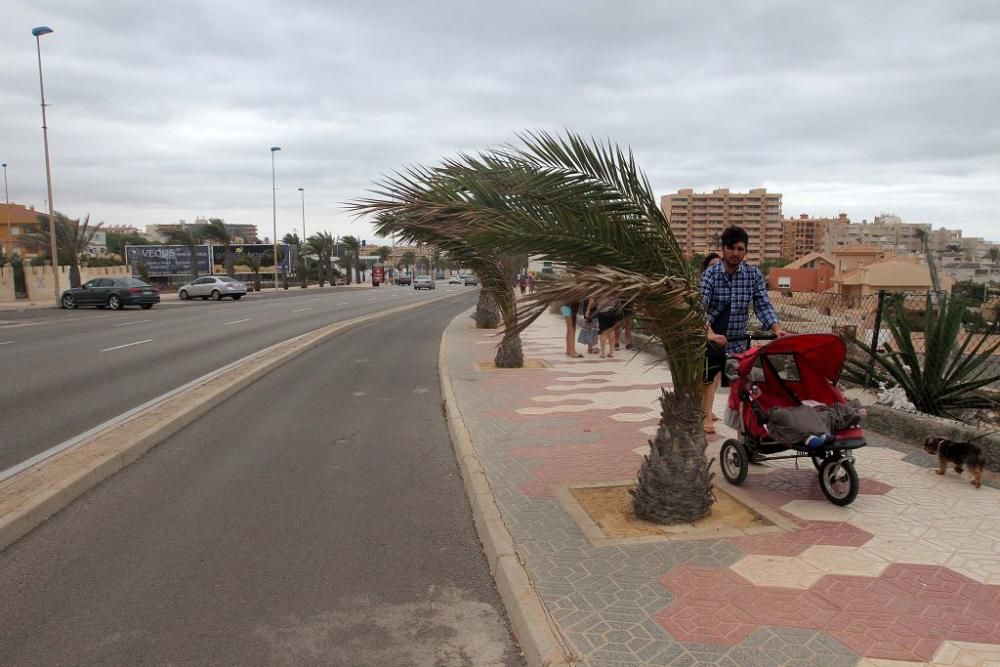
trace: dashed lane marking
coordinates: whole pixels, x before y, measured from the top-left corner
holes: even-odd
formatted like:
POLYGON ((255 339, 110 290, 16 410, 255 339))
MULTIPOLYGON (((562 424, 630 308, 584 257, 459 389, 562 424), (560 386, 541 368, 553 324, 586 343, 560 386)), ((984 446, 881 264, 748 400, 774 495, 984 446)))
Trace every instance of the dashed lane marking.
POLYGON ((108 348, 100 350, 102 352, 107 352, 130 347, 150 342, 154 339, 148 339, 144 340, 126 344, 108 348))
POLYGON ((251 320, 253 318, 245 318, 238 320, 224 323, 223 326, 229 325, 246 322, 251 320))
POLYGON ((142 320, 123 323, 113 325, 113 327, 119 327, 128 326, 136 324, 152 322, 151 318, 150 319, 142 320))

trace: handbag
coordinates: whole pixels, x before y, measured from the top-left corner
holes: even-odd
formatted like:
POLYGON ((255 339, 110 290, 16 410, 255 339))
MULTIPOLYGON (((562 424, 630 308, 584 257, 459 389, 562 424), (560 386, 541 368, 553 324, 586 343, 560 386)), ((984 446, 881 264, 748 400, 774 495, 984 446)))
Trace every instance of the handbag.
POLYGON ((587 326, 583 326, 580 330, 577 341, 581 344, 592 346, 598 342, 599 336, 597 329, 587 326))

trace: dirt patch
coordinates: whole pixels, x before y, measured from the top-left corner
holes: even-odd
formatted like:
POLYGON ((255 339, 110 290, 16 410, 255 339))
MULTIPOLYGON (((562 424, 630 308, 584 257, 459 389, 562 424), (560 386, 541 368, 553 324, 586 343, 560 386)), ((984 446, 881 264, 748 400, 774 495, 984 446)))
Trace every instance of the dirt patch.
POLYGON ((684 524, 673 526, 663 526, 640 519, 634 514, 632 507, 632 497, 628 491, 635 486, 631 485, 576 487, 569 490, 575 500, 591 519, 608 538, 661 537, 681 537, 690 539, 695 533, 699 537, 708 538, 725 534, 774 526, 773 522, 716 487, 714 491, 717 500, 708 516, 692 524, 684 524))
POLYGON ((483 371, 490 371, 497 370, 501 371, 512 370, 533 369, 546 368, 548 367, 544 361, 536 359, 525 359, 521 368, 513 369, 497 368, 494 361, 484 362, 479 362, 477 365, 477 369, 483 371))

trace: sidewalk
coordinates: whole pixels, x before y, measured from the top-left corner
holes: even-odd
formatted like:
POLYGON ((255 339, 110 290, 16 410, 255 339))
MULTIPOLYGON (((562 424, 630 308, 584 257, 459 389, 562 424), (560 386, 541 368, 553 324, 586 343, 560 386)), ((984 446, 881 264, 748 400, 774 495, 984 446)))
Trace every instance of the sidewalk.
MULTIPOLYGON (((670 374, 649 355, 621 351, 611 360, 565 358, 563 319, 546 313, 522 335, 526 359, 541 360, 545 368, 482 371, 479 363, 493 361, 495 332, 475 329, 467 312, 452 322, 445 333, 442 373, 450 377, 454 400, 506 527, 538 597, 574 659, 585 665, 893 665, 1000 665, 1000 491, 986 485, 974 490, 967 475, 934 475, 935 461, 919 448, 867 432, 870 446, 856 452, 862 494, 846 509, 831 505, 821 494, 812 465, 783 461, 755 467, 742 487, 731 487, 717 470, 716 488, 749 507, 766 526, 655 529, 638 521, 621 527, 595 510, 613 505, 608 487, 633 481, 659 417, 658 392, 670 374)), ((716 457, 722 440, 734 433, 721 425, 709 443, 709 456, 716 457)), ((514 619, 525 595, 513 602, 498 576, 498 584, 514 619)), ((495 552, 494 535, 479 528, 487 553, 495 552)), ((719 393, 715 411, 721 416, 726 397, 719 393)), ((627 507, 624 492, 618 490, 618 505, 627 507)))

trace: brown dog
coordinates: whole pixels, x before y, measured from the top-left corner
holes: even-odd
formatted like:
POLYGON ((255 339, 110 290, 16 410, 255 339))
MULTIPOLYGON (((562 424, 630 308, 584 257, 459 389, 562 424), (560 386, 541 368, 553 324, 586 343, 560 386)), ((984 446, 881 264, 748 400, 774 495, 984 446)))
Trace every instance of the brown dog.
POLYGON ((927 453, 938 456, 939 467, 936 473, 940 475, 944 475, 949 464, 954 464, 955 473, 961 474, 967 465, 972 478, 971 482, 976 488, 980 488, 983 469, 985 464, 985 458, 980 448, 972 443, 955 441, 941 437, 932 436, 925 439, 924 448, 927 453))

